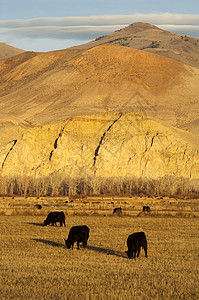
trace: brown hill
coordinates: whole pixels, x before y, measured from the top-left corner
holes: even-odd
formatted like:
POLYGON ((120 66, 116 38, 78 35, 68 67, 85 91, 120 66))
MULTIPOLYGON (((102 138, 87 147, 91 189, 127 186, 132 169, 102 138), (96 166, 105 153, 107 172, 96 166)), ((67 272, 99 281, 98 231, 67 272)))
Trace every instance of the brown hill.
POLYGON ((8 120, 21 124, 26 123, 35 126, 58 122, 72 116, 85 114, 106 112, 125 111, 143 112, 147 115, 155 117, 175 126, 197 133, 199 131, 198 116, 199 105, 198 98, 198 82, 199 70, 190 67, 173 60, 147 52, 114 45, 102 45, 86 51, 75 49, 68 49, 63 51, 51 52, 42 54, 26 53, 12 59, 1 61, 0 92, 0 114, 2 122, 8 120))
POLYGON ((98 37, 95 41, 91 42, 75 47, 81 49, 88 49, 104 44, 109 43, 113 44, 132 48, 142 50, 153 53, 170 58, 191 66, 199 68, 199 39, 166 31, 163 30, 153 25, 146 23, 138 22, 130 25, 124 28, 125 29, 118 30, 106 36, 98 37))
POLYGON ((8 57, 12 57, 24 52, 24 50, 22 50, 0 42, 0 60, 10 58, 8 57))
POLYGON ((0 62, 0 194, 7 193, 57 195, 75 194, 77 190, 98 194, 102 190, 110 192, 126 187, 124 193, 129 193, 133 186, 142 187, 147 193, 168 193, 198 191, 199 149, 199 122, 198 118, 199 104, 199 93, 198 88, 199 70, 168 58, 143 51, 111 44, 106 44, 87 50, 77 48, 40 54, 30 52, 21 54, 0 62))

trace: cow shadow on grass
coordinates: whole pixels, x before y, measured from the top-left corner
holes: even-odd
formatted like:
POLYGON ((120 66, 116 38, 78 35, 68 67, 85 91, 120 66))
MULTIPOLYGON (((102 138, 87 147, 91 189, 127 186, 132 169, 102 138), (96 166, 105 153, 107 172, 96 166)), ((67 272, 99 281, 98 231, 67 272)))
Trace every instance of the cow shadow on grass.
POLYGON ((55 247, 65 248, 65 245, 60 243, 48 240, 40 239, 31 239, 31 240, 45 244, 55 247))
POLYGON ((104 253, 108 255, 111 255, 124 258, 127 258, 127 256, 125 255, 126 254, 119 251, 115 251, 110 249, 99 247, 87 245, 86 247, 89 251, 90 250, 97 252, 104 253))
POLYGON ((30 222, 26 224, 37 226, 44 227, 44 223, 38 223, 30 222))
MULTIPOLYGON (((123 253, 119 251, 115 251, 110 249, 99 247, 88 245, 87 244, 86 249, 97 252, 102 253, 109 255, 112 255, 118 257, 127 258, 127 256, 123 253)), ((55 247, 64 248, 66 248, 65 245, 60 243, 48 240, 40 239, 31 239, 31 240, 45 244, 55 247)), ((80 247, 82 248, 81 245, 80 247)))

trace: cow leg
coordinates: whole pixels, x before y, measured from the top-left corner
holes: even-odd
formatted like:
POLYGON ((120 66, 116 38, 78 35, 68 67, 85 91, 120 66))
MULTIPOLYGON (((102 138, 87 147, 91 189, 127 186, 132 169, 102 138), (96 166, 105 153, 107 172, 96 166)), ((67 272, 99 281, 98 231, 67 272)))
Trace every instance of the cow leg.
POLYGON ((144 247, 145 255, 146 258, 147 256, 147 247, 148 246, 144 247))
POLYGON ((138 248, 137 257, 139 257, 141 247, 140 249, 140 247, 138 248))
POLYGON ((133 256, 133 251, 132 250, 128 250, 128 254, 127 254, 129 259, 131 259, 133 256))
POLYGON ((60 227, 62 227, 62 221, 60 221, 60 227))
POLYGON ((77 249, 79 249, 79 242, 77 242, 77 249))

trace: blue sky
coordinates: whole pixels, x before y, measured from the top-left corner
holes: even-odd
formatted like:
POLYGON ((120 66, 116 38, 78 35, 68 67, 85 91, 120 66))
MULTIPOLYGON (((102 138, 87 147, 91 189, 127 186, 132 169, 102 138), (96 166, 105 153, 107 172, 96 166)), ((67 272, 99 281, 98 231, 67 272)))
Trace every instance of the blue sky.
POLYGON ((199 0, 193 0, 187 1, 181 0, 174 1, 140 0, 119 0, 106 0, 88 1, 75 0, 71 1, 65 0, 0 0, 0 41, 25 50, 40 51, 47 51, 61 49, 87 42, 94 39, 99 36, 107 34, 134 22, 141 21, 150 23, 167 30, 197 37, 199 37, 199 0))

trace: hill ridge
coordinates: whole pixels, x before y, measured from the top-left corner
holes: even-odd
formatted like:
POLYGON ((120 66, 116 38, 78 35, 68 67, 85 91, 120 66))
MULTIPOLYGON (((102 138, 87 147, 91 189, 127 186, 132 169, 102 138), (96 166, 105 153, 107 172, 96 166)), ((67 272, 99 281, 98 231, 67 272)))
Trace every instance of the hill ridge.
POLYGON ((0 60, 10 58, 8 57, 12 57, 21 53, 25 52, 24 50, 14 47, 2 42, 0 42, 0 60))
POLYGON ((94 41, 83 44, 71 48, 78 49, 82 49, 86 50, 97 46, 101 44, 111 43, 125 47, 128 47, 145 51, 161 55, 161 56, 168 57, 193 67, 199 68, 199 39, 192 37, 169 32, 162 29, 157 26, 147 23, 141 22, 137 22, 129 25, 121 29, 104 36, 98 37, 94 41))

